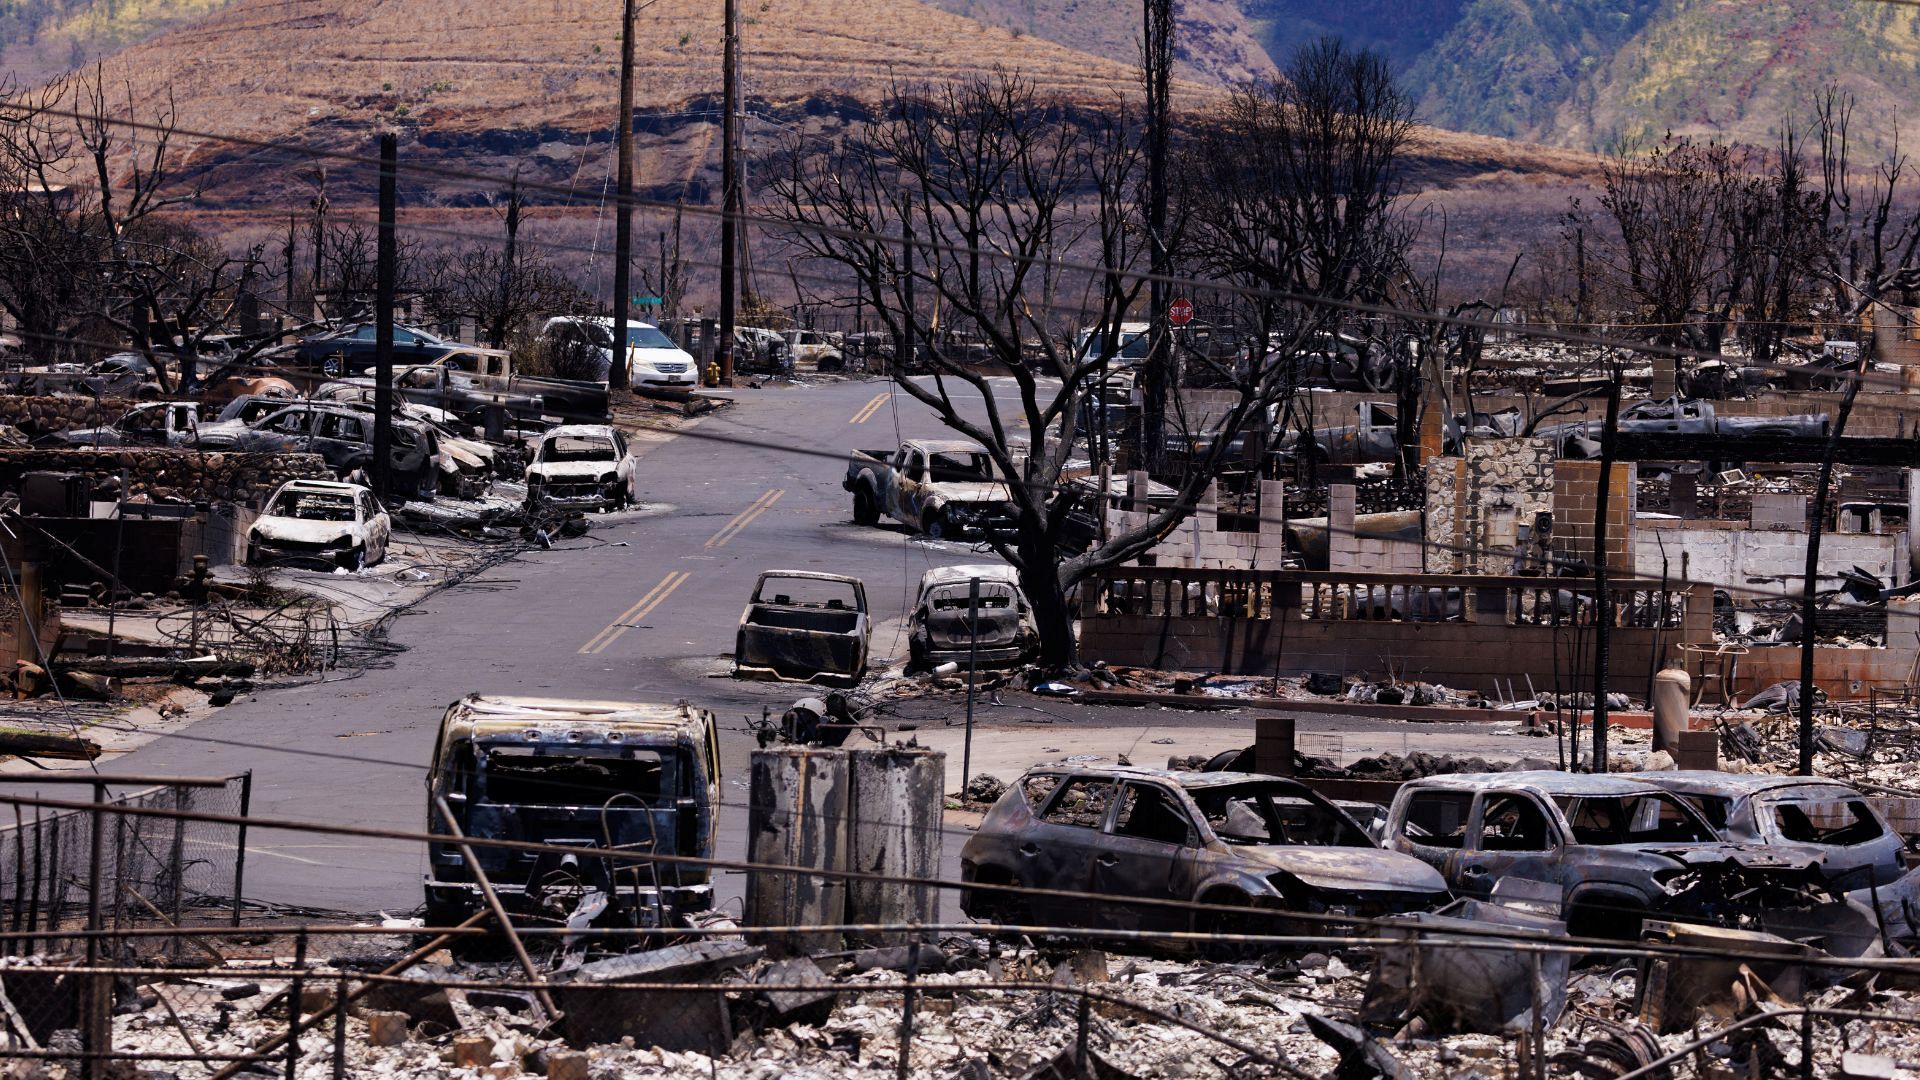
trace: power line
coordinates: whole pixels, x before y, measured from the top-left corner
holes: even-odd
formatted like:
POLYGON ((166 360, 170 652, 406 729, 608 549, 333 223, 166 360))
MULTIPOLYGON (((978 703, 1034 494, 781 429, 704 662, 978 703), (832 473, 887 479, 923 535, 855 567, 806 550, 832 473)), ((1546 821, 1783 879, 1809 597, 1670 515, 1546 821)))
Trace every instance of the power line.
MULTIPOLYGON (((1354 314, 1413 320, 1434 325, 1481 331, 1517 332, 1563 343, 1607 348, 1669 358, 1725 362, 1723 354, 1644 342, 1629 342, 1597 335, 1564 331, 1544 324, 1503 323, 1434 311, 1423 312, 1399 306, 1218 282, 1207 282, 1177 274, 1155 274, 1131 268, 1113 268, 1050 256, 1015 257, 994 247, 915 239, 912 246, 949 255, 1016 261, 1052 271, 1066 271, 1145 283, 1196 286, 1218 293, 1345 311, 1354 314)), ((378 168, 378 159, 362 154, 188 129, 119 117, 101 117, 72 110, 42 109, 39 114, 99 122, 118 127, 247 146, 295 150, 306 155, 378 168)), ((743 211, 730 216, 738 223, 890 245, 906 243, 903 237, 743 211)), ((401 162, 400 171, 443 178, 482 181, 497 185, 513 182, 508 177, 445 166, 401 162)), ((635 195, 629 201, 635 207, 660 211, 679 210, 687 214, 721 220, 730 217, 724 209, 676 204, 635 195)), ((521 181, 526 190, 572 195, 568 188, 550 182, 521 181)), ((1792 370, 1786 365, 1771 365, 1780 371, 1792 370)), ((1886 384, 1900 388, 1895 380, 1886 384)))

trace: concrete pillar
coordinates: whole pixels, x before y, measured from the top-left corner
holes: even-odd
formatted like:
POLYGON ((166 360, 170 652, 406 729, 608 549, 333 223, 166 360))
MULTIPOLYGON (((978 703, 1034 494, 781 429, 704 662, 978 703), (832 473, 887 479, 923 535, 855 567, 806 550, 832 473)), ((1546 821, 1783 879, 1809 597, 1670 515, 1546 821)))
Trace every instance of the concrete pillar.
MULTIPOLYGON (((1907 479, 1907 491, 1909 507, 1909 536, 1910 538, 1916 525, 1920 525, 1920 469, 1909 469, 1907 479)), ((1916 577, 1920 577, 1920 546, 1909 542, 1909 565, 1916 577)))
MULTIPOLYGON (((850 869, 860 873, 931 879, 940 876, 943 841, 945 754, 925 749, 875 748, 849 751, 851 781, 849 841, 850 869)), ((875 924, 934 923, 939 913, 939 892, 931 887, 891 882, 851 880, 847 884, 846 922, 875 924)), ((878 945, 907 944, 911 934, 865 935, 868 942, 878 945)))
POLYGON ((1356 545, 1355 522, 1357 511, 1357 487, 1351 483, 1328 485, 1328 532, 1327 536, 1329 569, 1333 571, 1352 570, 1350 554, 1356 545))
MULTIPOLYGON (((748 872, 744 922, 750 926, 799 926, 834 925, 845 921, 845 879, 831 873, 848 870, 850 786, 848 753, 838 749, 790 747, 754 750, 751 756, 747 858, 751 863, 796 867, 829 873, 748 872)), ((842 945, 838 932, 771 934, 762 939, 771 950, 798 953, 835 950, 842 945)))
POLYGON ((1254 749, 1254 770, 1267 775, 1292 776, 1296 742, 1295 721, 1292 717, 1276 716, 1258 716, 1256 720, 1256 739, 1254 749))

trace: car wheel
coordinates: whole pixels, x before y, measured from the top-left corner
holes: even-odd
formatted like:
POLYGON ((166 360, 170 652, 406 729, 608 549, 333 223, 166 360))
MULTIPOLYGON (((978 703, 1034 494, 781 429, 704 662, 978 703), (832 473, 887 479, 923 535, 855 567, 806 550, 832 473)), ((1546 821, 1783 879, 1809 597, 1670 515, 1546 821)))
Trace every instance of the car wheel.
POLYGON ((932 540, 939 541, 947 539, 950 530, 944 518, 937 513, 930 513, 923 518, 922 529, 925 535, 932 540))
POLYGON ((1195 915, 1195 932, 1216 937, 1201 946, 1204 955, 1214 962, 1235 962, 1259 957, 1274 950, 1275 946, 1256 942, 1216 939, 1249 936, 1291 934, 1299 929, 1287 921, 1276 919, 1255 907, 1252 898, 1236 891, 1222 891, 1209 894, 1201 901, 1209 907, 1195 915))
POLYGON ((367 555, 366 550, 364 546, 351 549, 348 553, 339 560, 339 565, 351 572, 356 572, 364 569, 367 564, 367 555))
POLYGON ((854 491, 852 516, 855 524, 862 526, 872 526, 877 524, 879 519, 878 507, 871 493, 865 487, 859 487, 854 491))

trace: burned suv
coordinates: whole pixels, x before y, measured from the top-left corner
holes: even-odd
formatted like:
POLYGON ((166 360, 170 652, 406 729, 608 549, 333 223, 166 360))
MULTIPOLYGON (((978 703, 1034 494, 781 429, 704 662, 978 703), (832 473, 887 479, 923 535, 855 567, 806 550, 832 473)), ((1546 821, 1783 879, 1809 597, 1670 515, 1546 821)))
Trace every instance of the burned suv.
POLYGON ((1038 647, 1038 635, 1032 613, 1013 567, 1003 564, 969 564, 928 569, 920 581, 918 599, 909 620, 910 661, 915 668, 926 668, 951 661, 966 666, 976 659, 982 666, 1020 663, 1038 647))
POLYGON ((1297 781, 1245 773, 1191 773, 1132 768, 1084 769, 1042 767, 1028 772, 999 799, 961 853, 962 908, 969 916, 1000 921, 1161 931, 1280 933, 1287 929, 1246 909, 1373 916, 1430 909, 1448 900, 1445 882, 1436 870, 1405 854, 1380 849, 1346 813, 1297 781), (1008 893, 988 886, 1011 885, 1060 893, 1008 893), (1104 898, 1090 904, 1087 892, 1104 898))
POLYGON ((1645 917, 1755 929, 1818 926, 1823 918, 1797 919, 1789 914, 1843 901, 1825 884, 1820 857, 1804 849, 1724 842, 1688 802, 1639 778, 1540 771, 1434 776, 1402 785, 1388 814, 1387 845, 1440 869, 1455 892, 1485 901, 1505 881, 1556 893, 1572 935, 1637 938, 1645 917))
MULTIPOLYGON (((563 850, 531 852, 476 845, 475 856, 507 910, 532 922, 595 921, 649 926, 711 906, 712 890, 708 869, 653 861, 615 860, 596 852, 616 848, 655 856, 714 857, 720 777, 715 716, 683 703, 673 705, 474 695, 452 704, 444 715, 428 779, 428 831, 450 836, 436 801, 444 798, 467 837, 545 843, 563 850)), ((478 882, 456 842, 431 843, 425 887, 429 925, 452 926, 484 905, 478 882)))

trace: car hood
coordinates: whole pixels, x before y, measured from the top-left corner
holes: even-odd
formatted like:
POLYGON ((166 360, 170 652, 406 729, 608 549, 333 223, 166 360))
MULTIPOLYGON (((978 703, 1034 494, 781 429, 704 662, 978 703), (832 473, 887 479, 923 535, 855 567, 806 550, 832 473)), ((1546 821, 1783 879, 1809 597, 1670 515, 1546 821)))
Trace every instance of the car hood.
POLYGON ((1761 870, 1805 870, 1818 867, 1824 862, 1824 856, 1801 847, 1761 846, 1731 843, 1698 843, 1694 844, 1655 844, 1633 845, 1633 849, 1649 854, 1666 857, 1691 867, 1732 863, 1746 869, 1761 870))
POLYGON ((541 462, 528 465, 527 475, 553 479, 593 479, 611 472, 617 472, 618 463, 613 461, 569 461, 565 462, 541 462))
POLYGON ((462 465, 468 468, 475 469, 490 467, 493 458, 492 449, 485 444, 457 437, 442 435, 439 440, 440 446, 462 465))
POLYGON ((273 516, 262 516, 256 520, 253 527, 264 539, 312 543, 321 543, 342 538, 360 539, 364 531, 362 526, 353 522, 323 521, 273 516))
POLYGON ((1237 855, 1275 871, 1285 872, 1311 887, 1342 892, 1397 892, 1444 893, 1448 889, 1440 871, 1414 857, 1399 852, 1370 848, 1261 845, 1232 848, 1237 855))

